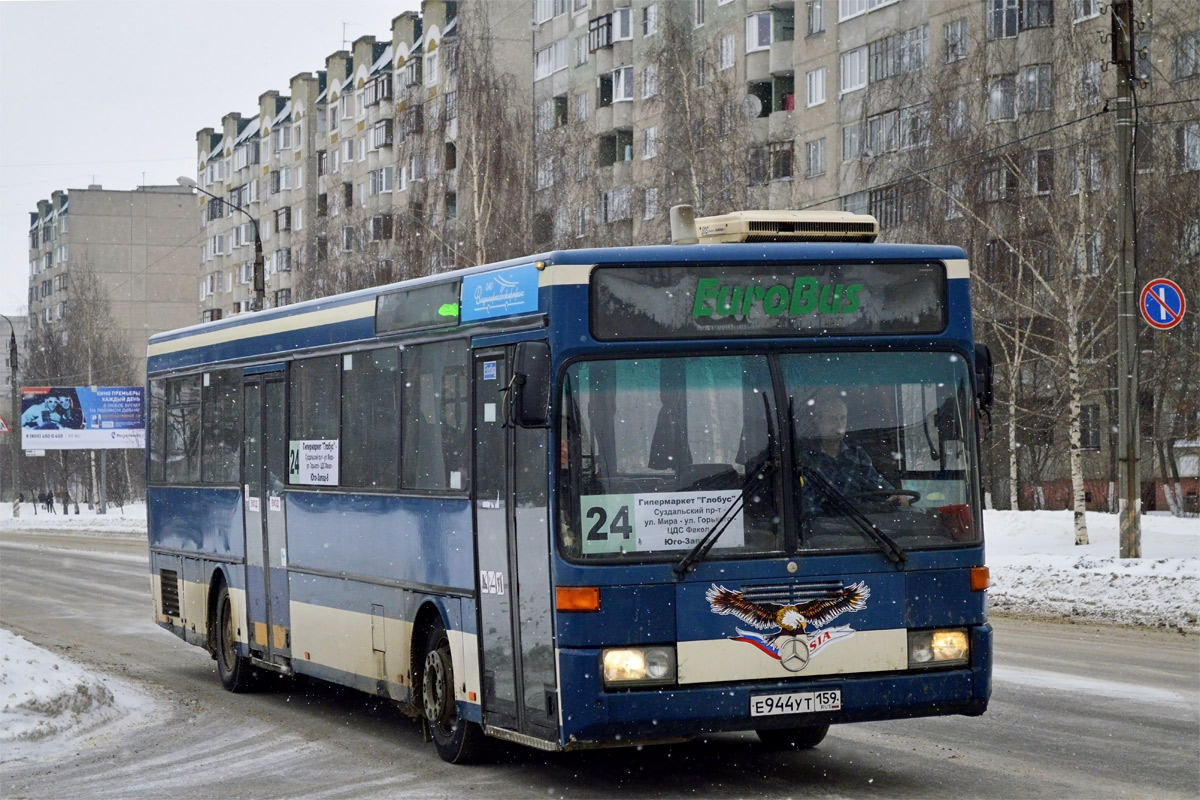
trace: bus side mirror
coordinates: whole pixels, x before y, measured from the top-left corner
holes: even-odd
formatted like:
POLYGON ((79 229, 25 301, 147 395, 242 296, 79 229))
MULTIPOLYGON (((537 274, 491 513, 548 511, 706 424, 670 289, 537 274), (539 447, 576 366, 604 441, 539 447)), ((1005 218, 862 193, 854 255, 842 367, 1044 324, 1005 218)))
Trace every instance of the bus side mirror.
POLYGON ((975 344, 975 370, 976 393, 981 411, 989 412, 993 404, 993 363, 990 350, 986 345, 975 344))
POLYGON ((547 427, 550 419, 550 351, 547 341, 527 341, 517 344, 514 360, 512 390, 509 396, 511 414, 510 419, 517 425, 527 428, 547 427))

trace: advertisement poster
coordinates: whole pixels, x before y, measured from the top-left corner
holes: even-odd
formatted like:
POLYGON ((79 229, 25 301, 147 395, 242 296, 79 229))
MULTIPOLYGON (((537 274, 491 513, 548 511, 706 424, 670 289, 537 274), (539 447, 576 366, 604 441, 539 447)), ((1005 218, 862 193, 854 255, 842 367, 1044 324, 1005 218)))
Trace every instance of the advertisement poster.
POLYGON ((144 389, 140 387, 99 387, 24 387, 21 391, 21 409, 22 448, 26 450, 61 449, 143 449, 145 445, 145 418, 144 389))

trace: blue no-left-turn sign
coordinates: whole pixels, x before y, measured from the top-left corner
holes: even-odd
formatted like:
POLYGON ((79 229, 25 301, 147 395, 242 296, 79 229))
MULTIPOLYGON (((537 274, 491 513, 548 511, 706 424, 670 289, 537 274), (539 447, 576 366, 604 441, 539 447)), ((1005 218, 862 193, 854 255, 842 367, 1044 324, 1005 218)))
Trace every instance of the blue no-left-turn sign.
POLYGON ((1140 298, 1141 313, 1146 322, 1153 327, 1162 330, 1173 328, 1182 320, 1186 306, 1186 302, 1182 289, 1173 281, 1163 278, 1151 280, 1143 289, 1140 298))

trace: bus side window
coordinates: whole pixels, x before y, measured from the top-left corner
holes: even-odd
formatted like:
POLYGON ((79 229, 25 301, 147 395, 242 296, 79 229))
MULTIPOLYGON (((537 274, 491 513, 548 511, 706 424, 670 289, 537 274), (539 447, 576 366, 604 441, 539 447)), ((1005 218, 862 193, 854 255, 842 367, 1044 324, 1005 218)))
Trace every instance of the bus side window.
POLYGON ((403 353, 401 407, 402 420, 401 443, 401 486, 407 489, 463 491, 467 488, 468 424, 468 349, 462 340, 452 340, 408 347, 403 353))
POLYGON ((342 356, 342 435, 340 481, 342 486, 393 489, 397 486, 399 438, 398 389, 399 351, 394 346, 342 356))

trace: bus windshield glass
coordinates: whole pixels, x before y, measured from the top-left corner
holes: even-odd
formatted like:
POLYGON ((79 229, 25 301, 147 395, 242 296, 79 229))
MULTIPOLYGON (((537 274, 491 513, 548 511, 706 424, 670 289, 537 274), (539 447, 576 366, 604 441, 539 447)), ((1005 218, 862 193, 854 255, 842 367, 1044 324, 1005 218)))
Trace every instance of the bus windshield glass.
POLYGON ((578 362, 568 367, 562 384, 558 489, 561 545, 565 556, 585 560, 677 560, 716 527, 724 527, 706 560, 801 551, 866 551, 878 546, 863 528, 867 519, 905 550, 962 545, 979 541, 973 408, 966 360, 951 353, 880 353, 858 352, 628 359, 578 362))

